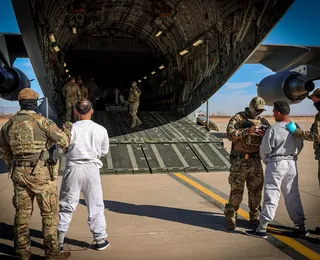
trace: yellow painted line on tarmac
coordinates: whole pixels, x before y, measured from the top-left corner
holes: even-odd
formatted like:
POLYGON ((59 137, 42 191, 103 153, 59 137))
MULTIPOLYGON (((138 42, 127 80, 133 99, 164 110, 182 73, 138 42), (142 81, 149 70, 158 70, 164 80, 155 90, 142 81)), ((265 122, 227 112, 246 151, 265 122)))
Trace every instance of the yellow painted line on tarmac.
MULTIPOLYGON (((318 260, 320 259, 320 255, 309 248, 300 243, 296 240, 285 236, 273 234, 271 235, 273 236, 279 240, 295 250, 309 259, 314 260, 318 260)), ((222 204, 224 205, 229 202, 228 201, 222 197, 189 178, 184 175, 180 173, 175 173, 175 177, 176 176, 199 190, 212 198, 222 204)), ((250 220, 249 213, 243 209, 239 208, 237 212, 238 214, 247 220, 250 220)), ((277 231, 279 229, 269 227, 270 231, 271 230, 277 231)))

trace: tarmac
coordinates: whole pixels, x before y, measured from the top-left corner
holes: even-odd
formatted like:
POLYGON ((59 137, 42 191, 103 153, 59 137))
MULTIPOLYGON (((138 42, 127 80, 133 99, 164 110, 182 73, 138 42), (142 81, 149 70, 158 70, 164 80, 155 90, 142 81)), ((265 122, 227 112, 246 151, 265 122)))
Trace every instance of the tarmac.
MULTIPOLYGON (((87 210, 82 196, 73 218, 66 240, 65 251, 71 251, 73 259, 130 259, 134 260, 199 259, 207 260, 212 259, 320 259, 320 235, 312 234, 307 238, 296 238, 288 230, 294 223, 289 219, 282 196, 277 211, 273 228, 269 230, 268 240, 246 236, 243 232, 250 227, 248 223, 248 199, 246 190, 241 208, 238 212, 237 230, 233 231, 226 230, 223 212, 230 188, 228 182, 228 172, 195 173, 173 172, 168 174, 105 175, 101 175, 103 188, 109 247, 103 251, 97 251, 91 246, 92 238, 87 222, 87 210)), ((305 212, 307 228, 313 230, 320 225, 320 191, 317 176, 317 162, 314 158, 312 142, 305 142, 305 146, 299 157, 298 165, 299 171, 299 189, 305 212)), ((12 204, 13 188, 7 173, 2 173, 0 177, 0 259, 13 259, 13 237, 12 228, 15 212, 12 204)), ((40 259, 44 254, 42 249, 41 219, 38 207, 36 205, 30 223, 33 259, 40 259)), ((223 133, 227 120, 217 123, 221 132, 220 137, 226 137, 223 133)), ((309 129, 312 121, 299 122, 301 129, 309 129)), ((226 149, 230 151, 230 143, 224 138, 226 149)), ((61 177, 57 181, 60 188, 61 177)))

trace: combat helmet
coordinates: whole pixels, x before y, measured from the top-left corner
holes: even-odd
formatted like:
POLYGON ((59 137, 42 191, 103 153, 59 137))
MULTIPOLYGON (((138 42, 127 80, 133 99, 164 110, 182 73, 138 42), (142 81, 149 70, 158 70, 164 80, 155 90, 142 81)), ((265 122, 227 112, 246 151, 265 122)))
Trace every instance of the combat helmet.
POLYGON ((256 116, 260 114, 264 111, 265 111, 265 102, 263 98, 257 96, 252 99, 249 105, 249 109, 252 114, 256 116))
POLYGON ((37 100, 39 98, 39 94, 37 92, 30 88, 25 88, 21 90, 18 94, 18 101, 25 99, 29 100, 30 99, 35 100, 33 99, 37 100))

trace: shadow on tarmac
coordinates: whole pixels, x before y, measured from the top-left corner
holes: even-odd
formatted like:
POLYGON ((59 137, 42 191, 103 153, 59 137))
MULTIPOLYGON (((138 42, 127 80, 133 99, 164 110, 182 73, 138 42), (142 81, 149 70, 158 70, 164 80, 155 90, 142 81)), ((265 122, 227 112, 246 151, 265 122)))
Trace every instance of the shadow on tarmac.
MULTIPOLYGON (((14 239, 13 226, 2 222, 0 222, 0 239, 2 240, 6 240, 13 241, 14 239)), ((16 259, 14 247, 10 246, 6 244, 0 243, 0 255, 0 259, 16 259), (2 254, 7 254, 5 255, 1 255, 2 254)), ((41 231, 33 229, 30 229, 31 246, 36 247, 42 249, 42 244, 39 243, 32 240, 32 237, 43 239, 43 235, 41 231)), ((72 245, 85 248, 89 247, 90 245, 89 243, 73 239, 65 238, 65 243, 69 245, 72 245)), ((43 257, 39 255, 32 254, 31 259, 43 259, 43 257)))
MULTIPOLYGON (((230 232, 226 228, 225 216, 221 213, 207 212, 192 210, 150 205, 139 205, 116 201, 104 200, 105 208, 113 212, 124 214, 132 215, 141 216, 165 220, 171 221, 194 226, 217 230, 226 232, 230 232)), ((248 221, 240 219, 237 219, 237 227, 250 228, 250 225, 248 221)), ((79 204, 86 205, 85 200, 81 199, 79 204)), ((232 233, 239 233, 243 234, 244 233, 236 230, 232 233)))
POLYGON ((9 170, 8 169, 4 161, 5 160, 0 159, 0 174, 8 173, 9 170))

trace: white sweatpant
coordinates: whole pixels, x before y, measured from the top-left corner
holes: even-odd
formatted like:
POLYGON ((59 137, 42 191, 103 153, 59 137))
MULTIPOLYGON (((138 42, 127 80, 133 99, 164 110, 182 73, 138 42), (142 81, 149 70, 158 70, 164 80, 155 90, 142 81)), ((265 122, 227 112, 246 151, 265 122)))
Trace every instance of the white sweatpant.
POLYGON ((284 198, 286 207, 290 218, 295 224, 300 225, 304 225, 305 217, 298 187, 298 175, 296 161, 292 160, 284 160, 276 162, 267 162, 264 183, 264 198, 263 207, 260 216, 260 221, 265 221, 270 222, 274 219, 276 211, 280 197, 280 190, 282 191, 284 198))
POLYGON ((83 164, 68 166, 64 173, 60 193, 60 213, 59 211, 60 222, 58 228, 59 232, 67 233, 72 219, 72 215, 76 208, 80 197, 80 192, 82 192, 88 209, 88 222, 90 229, 93 234, 94 240, 98 241, 107 237, 106 228, 106 221, 104 213, 104 208, 103 195, 99 168, 93 163, 86 164, 83 164))

